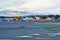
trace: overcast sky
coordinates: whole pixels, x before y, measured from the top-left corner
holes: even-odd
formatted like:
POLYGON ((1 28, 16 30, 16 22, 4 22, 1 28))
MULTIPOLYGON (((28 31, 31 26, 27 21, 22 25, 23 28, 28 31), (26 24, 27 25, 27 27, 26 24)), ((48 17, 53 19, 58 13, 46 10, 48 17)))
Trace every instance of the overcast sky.
MULTIPOLYGON (((15 10, 20 11, 26 11, 35 13, 39 14, 37 13, 42 14, 60 14, 60 0, 0 0, 0 10, 6 10, 17 11, 15 10)), ((16 14, 16 13, 15 12, 15 14, 16 14)))

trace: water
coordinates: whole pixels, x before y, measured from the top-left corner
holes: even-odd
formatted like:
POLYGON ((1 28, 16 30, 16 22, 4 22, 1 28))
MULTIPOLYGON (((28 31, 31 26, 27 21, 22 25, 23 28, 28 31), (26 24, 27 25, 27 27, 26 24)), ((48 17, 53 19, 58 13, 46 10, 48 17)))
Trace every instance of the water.
POLYGON ((23 22, 10 22, 12 23, 6 22, 2 22, 4 23, 0 23, 0 28, 18 28, 22 27, 29 28, 47 28, 56 27, 60 27, 60 24, 58 23, 38 23, 26 22, 27 23, 23 22))
POLYGON ((11 29, 13 30, 9 29, 11 30, 0 30, 0 40, 60 40, 60 33, 52 32, 48 30, 42 29, 11 29))
MULTIPOLYGON (((47 29, 42 29, 42 26, 45 25, 45 24, 42 25, 41 23, 39 28, 36 29, 36 28, 34 29, 34 27, 31 29, 29 26, 33 24, 28 25, 29 28, 15 28, 15 29, 0 29, 0 40, 60 40, 60 31, 55 31, 54 32, 47 29), (30 29, 29 29, 30 28, 30 29)), ((51 26, 52 27, 51 23, 50 26, 49 26, 49 24, 46 24, 47 25, 47 27, 50 27, 51 26)), ((35 27, 38 27, 35 25, 35 27)), ((23 26, 25 26, 24 24, 23 26)), ((57 25, 58 27, 59 25, 57 25)), ((56 23, 55 26, 56 26, 56 23)), ((43 28, 45 27, 45 26, 43 28)), ((7 24, 6 24, 7 25, 7 24)), ((53 24, 54 25, 54 24, 53 24)), ((19 25, 18 25, 19 26, 19 25)), ((38 25, 39 26, 39 25, 38 25)))

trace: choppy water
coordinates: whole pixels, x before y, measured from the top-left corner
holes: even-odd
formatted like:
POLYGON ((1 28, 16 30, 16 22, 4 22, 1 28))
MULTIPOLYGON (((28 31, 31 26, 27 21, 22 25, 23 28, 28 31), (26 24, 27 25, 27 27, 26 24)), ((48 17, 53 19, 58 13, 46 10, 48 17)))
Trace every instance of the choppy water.
MULTIPOLYGON (((60 26, 60 24, 39 24, 39 25, 36 24, 35 26, 32 26, 33 24, 28 25, 27 27, 29 27, 29 28, 25 28, 23 27, 22 29, 21 28, 18 28, 16 29, 16 28, 15 29, 0 29, 0 40, 60 40, 60 31, 55 31, 54 32, 47 29, 42 29, 42 27, 45 28, 47 26, 47 27, 50 27, 51 26, 51 27, 54 26, 57 27, 57 26, 59 27, 60 26), (29 29, 30 27, 34 27, 32 29, 29 29), (34 29, 36 27, 37 29, 34 29), (43 27, 43 25, 45 26, 43 27), (39 25, 40 25, 40 26, 39 25), (30 27, 29 27, 30 26, 30 27)), ((10 24, 10 25, 7 26, 11 26, 13 24, 7 23, 10 24)), ((19 26, 19 22, 17 26, 19 26)), ((0 24, 1 26, 0 27, 2 26, 2 24, 0 24)), ((4 25, 7 25, 7 24, 4 24, 4 25)), ((23 25, 23 24, 22 24, 23 25)), ((25 25, 25 24, 24 24, 25 25)), ((26 24, 27 25, 27 24, 26 24)), ((26 27, 26 26, 25 26, 26 27)))
POLYGON ((2 22, 4 23, 0 23, 0 28, 18 28, 22 27, 29 28, 47 28, 56 27, 60 27, 60 24, 58 23, 38 23, 26 22, 27 23, 23 22, 10 22, 12 23, 6 22, 2 22))
POLYGON ((60 33, 58 32, 52 32, 48 30, 42 29, 11 29, 13 30, 9 29, 11 30, 0 30, 0 40, 60 40, 60 33))

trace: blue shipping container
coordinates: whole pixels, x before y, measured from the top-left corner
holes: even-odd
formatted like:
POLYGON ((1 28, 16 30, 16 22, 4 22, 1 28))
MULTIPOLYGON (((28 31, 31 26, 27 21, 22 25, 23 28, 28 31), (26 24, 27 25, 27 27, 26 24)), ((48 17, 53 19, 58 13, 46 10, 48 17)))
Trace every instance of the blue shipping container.
POLYGON ((0 18, 0 22, 3 22, 4 20, 4 18, 0 18))

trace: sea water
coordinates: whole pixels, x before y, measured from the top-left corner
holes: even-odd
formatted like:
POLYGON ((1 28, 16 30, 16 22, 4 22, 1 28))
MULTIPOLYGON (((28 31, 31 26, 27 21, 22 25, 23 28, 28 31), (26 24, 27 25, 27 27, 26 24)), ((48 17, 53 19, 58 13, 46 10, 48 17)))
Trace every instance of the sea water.
MULTIPOLYGON (((41 27, 46 24, 44 24, 42 25, 41 23, 39 28, 36 29, 36 28, 31 28, 29 29, 29 28, 25 28, 23 27, 23 28, 13 28, 13 29, 0 29, 0 40, 60 40, 60 31, 57 31, 57 32, 53 32, 47 29, 42 29, 41 27)), ((49 26, 52 26, 51 24, 49 25, 48 23, 47 26, 49 27, 49 26)), ((35 25, 34 27, 39 27, 35 25)), ((30 24, 31 26, 32 24, 30 24)), ((18 24, 17 26, 19 26, 18 24)), ((29 27, 29 26, 26 26, 29 27)), ((2 27, 0 26, 0 27, 2 27)), ((29 23, 28 23, 29 24, 29 23)), ((4 25, 4 24, 3 25, 4 25)), ((7 25, 7 24, 6 24, 7 25)), ((24 25, 23 25, 24 26, 24 25)), ((33 27, 33 26, 32 27, 33 27)))

